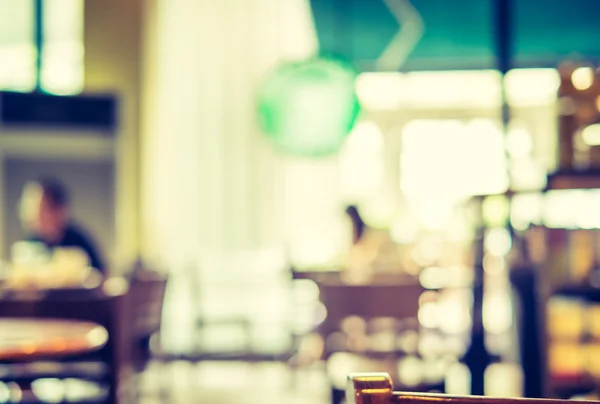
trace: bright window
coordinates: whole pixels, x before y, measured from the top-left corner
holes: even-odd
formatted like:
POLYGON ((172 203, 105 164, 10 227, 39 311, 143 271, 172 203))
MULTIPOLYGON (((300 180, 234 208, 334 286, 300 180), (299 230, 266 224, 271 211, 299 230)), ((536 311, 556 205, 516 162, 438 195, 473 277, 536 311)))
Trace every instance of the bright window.
POLYGON ((57 94, 71 94, 81 92, 83 85, 84 57, 83 36, 83 0, 44 0, 44 37, 42 70, 41 75, 42 87, 44 91, 57 94))
POLYGON ((33 0, 0 0, 0 89, 19 91, 31 91, 35 88, 36 53, 34 43, 34 13, 33 0))
POLYGON ((442 196, 460 199, 473 195, 504 193, 508 187, 508 180, 502 132, 495 122, 485 119, 476 119, 471 121, 449 120, 413 120, 403 128, 401 164, 401 188, 408 197, 438 197, 442 196))
POLYGON ((361 121, 351 133, 340 153, 339 162, 343 196, 351 203, 358 202, 369 197, 380 189, 384 179, 384 149, 385 145, 384 136, 380 128, 374 122, 368 121, 361 121))
MULTIPOLYGON (((84 0, 44 0, 42 10, 43 31, 42 64, 40 74, 40 86, 43 91, 56 94, 77 94, 83 89, 83 8, 84 0)), ((35 41, 35 33, 37 29, 35 22, 36 9, 34 0, 0 0, 0 90, 27 92, 35 89, 37 76, 37 59, 38 51, 35 41)))

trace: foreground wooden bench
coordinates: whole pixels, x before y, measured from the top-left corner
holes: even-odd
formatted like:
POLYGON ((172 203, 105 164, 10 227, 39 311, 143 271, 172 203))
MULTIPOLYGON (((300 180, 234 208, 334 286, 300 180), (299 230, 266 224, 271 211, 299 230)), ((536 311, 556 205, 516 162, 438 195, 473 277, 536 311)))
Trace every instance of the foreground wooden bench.
MULTIPOLYGON (((367 373, 365 374, 353 374, 349 376, 346 394, 346 404, 465 404, 561 404, 568 403, 568 400, 548 399, 501 398, 476 396, 452 396, 441 394, 398 392, 394 392, 392 382, 390 376, 385 373, 367 373)), ((578 401, 575 403, 600 404, 600 402, 590 401, 578 401)))

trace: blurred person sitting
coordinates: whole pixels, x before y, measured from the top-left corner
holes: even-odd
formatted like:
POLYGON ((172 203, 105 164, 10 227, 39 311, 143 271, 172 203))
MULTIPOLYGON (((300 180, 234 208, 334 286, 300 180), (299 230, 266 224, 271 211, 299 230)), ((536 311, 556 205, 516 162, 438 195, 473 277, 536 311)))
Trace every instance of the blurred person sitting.
POLYGON ((373 232, 365 223, 360 214, 357 206, 351 205, 346 208, 345 213, 350 220, 351 227, 352 245, 346 258, 346 269, 353 272, 357 271, 366 274, 372 271, 372 265, 378 253, 378 248, 373 242, 373 232))
POLYGON ((21 222, 26 233, 25 242, 43 244, 49 251, 55 252, 59 249, 77 249, 86 254, 91 267, 105 274, 106 266, 92 239, 79 225, 75 224, 71 217, 69 193, 62 183, 55 179, 46 178, 30 182, 24 186, 21 201, 21 222))
POLYGON ((403 272, 402 258, 398 244, 392 238, 389 229, 379 229, 370 227, 364 220, 361 215, 358 207, 354 205, 347 206, 345 213, 350 220, 352 227, 352 236, 353 244, 349 252, 346 262, 347 269, 353 269, 362 271, 389 272, 403 272))
POLYGON ((350 220, 352 225, 353 238, 353 244, 356 245, 360 242, 364 235, 367 228, 365 223, 360 215, 357 206, 351 205, 346 208, 346 213, 350 220))

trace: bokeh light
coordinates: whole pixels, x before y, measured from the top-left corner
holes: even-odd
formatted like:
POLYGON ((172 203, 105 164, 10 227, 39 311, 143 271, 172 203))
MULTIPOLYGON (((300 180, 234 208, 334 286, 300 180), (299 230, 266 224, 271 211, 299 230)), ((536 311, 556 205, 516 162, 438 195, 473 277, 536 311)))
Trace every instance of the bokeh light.
POLYGON ((409 354, 413 354, 417 352, 419 341, 419 336, 418 332, 414 331, 406 331, 400 335, 397 339, 397 347, 404 352, 409 354))
POLYGON ((399 206, 397 200, 393 194, 383 189, 381 192, 373 195, 362 203, 360 207, 360 213, 365 223, 370 227, 376 229, 389 229, 395 217, 399 216, 399 206))
POLYGON ((508 254, 511 248, 512 244, 512 240, 509 232, 504 228, 496 228, 488 231, 485 237, 485 245, 486 251, 493 255, 497 257, 502 257, 508 254))
POLYGON ((426 199, 444 198, 459 199, 473 195, 501 194, 508 188, 508 175, 504 150, 504 141, 502 133, 493 121, 481 119, 466 122, 455 120, 413 120, 404 127, 402 135, 402 148, 400 164, 400 175, 401 189, 409 198, 426 199), (430 145, 437 145, 433 149, 430 145))
POLYGON ((467 366, 461 363, 457 362, 450 365, 446 373, 445 382, 445 389, 447 394, 460 395, 466 395, 470 393, 471 377, 470 371, 467 366))
POLYGON ((410 244, 416 241, 419 233, 419 224, 416 219, 413 215, 406 214, 402 214, 395 219, 392 224, 390 231, 391 236, 394 242, 401 244, 410 244))
POLYGON ((419 281, 424 288, 431 289, 439 289, 453 287, 464 287, 470 284, 472 276, 470 276, 470 269, 462 266, 453 266, 445 267, 432 266, 424 268, 419 275, 419 281))
POLYGON ((532 152, 533 148, 533 142, 531 134, 525 128, 521 127, 517 127, 509 131, 507 135, 506 144, 507 150, 509 154, 512 158, 521 158, 530 156, 532 152))
POLYGON ((523 375, 522 369, 519 364, 513 363, 493 363, 486 368, 484 376, 485 395, 493 397, 522 397, 523 375))
POLYGON ((496 334, 507 332, 510 330, 513 324, 513 315, 511 299, 509 294, 502 292, 490 293, 485 296, 483 306, 483 322, 485 330, 491 333, 496 334))
POLYGON ((384 176, 383 154, 384 146, 384 139, 383 134, 378 125, 371 121, 360 121, 352 131, 346 140, 339 154, 339 161, 342 191, 346 199, 352 201, 359 201, 374 194, 381 186, 384 176))
POLYGON ((418 385, 422 382, 424 375, 424 364, 422 360, 415 356, 408 356, 398 361, 398 377, 400 382, 404 385, 409 387, 418 385))
MULTIPOLYGON (((549 191, 545 194, 543 204, 543 224, 548 227, 553 228, 560 228, 573 229, 578 227, 576 218, 580 215, 588 215, 591 213, 585 207, 585 198, 590 194, 586 191, 582 190, 558 190, 556 191, 549 191)), ((591 217, 594 217, 593 212, 591 217)))
POLYGON ((424 333, 420 336, 419 345, 418 351, 422 358, 434 357, 438 357, 444 352, 445 348, 445 342, 443 338, 440 334, 432 332, 424 333))
POLYGON ((434 302, 427 302, 422 305, 419 309, 418 316, 419 323, 426 328, 436 328, 438 325, 438 304, 434 302))
POLYGON ((507 97, 509 104, 513 107, 527 107, 545 105, 553 105, 556 101, 556 96, 560 83, 560 75, 556 69, 545 68, 541 69, 513 69, 508 72, 505 77, 505 81, 507 97))
POLYGON ((364 108, 374 110, 395 110, 399 108, 404 100, 406 88, 405 75, 400 73, 388 72, 381 72, 379 73, 363 73, 358 76, 356 82, 356 92, 360 102, 364 108))
POLYGON ((504 226, 508 220, 510 212, 509 202, 507 198, 501 195, 496 195, 485 198, 482 204, 482 216, 487 226, 492 227, 504 226))
POLYGON ((443 299, 438 305, 437 312, 437 323, 441 331, 450 334, 459 334, 468 331, 471 325, 471 317, 469 308, 465 300, 455 297, 443 299))
POLYGON ((447 200, 440 198, 431 199, 417 199, 411 206, 418 218, 422 227, 427 230, 435 231, 436 230, 441 230, 448 227, 454 212, 454 205, 451 200, 447 200))
POLYGON ((600 123, 595 124, 585 127, 582 131, 582 137, 585 143, 590 146, 596 146, 600 145, 600 123))
POLYGON ((542 217, 542 195, 535 193, 524 193, 513 196, 511 203, 511 209, 510 218, 512 226, 517 230, 525 230, 531 223, 540 224, 542 217))
POLYGON ((594 70, 590 67, 579 67, 573 71, 571 78, 573 85, 576 89, 581 91, 586 90, 592 86, 594 79, 594 70))

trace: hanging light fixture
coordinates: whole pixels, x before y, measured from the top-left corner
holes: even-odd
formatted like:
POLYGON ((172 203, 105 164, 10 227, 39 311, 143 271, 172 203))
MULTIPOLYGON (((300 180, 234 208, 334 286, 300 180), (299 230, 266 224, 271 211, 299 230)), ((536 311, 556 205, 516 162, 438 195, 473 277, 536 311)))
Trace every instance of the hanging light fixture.
POLYGON ((316 58, 305 61, 281 65, 267 80, 259 93, 259 114, 262 130, 279 151, 286 154, 308 157, 325 157, 336 153, 355 124, 360 108, 355 91, 355 81, 358 74, 350 65, 336 59, 322 58, 316 58))

